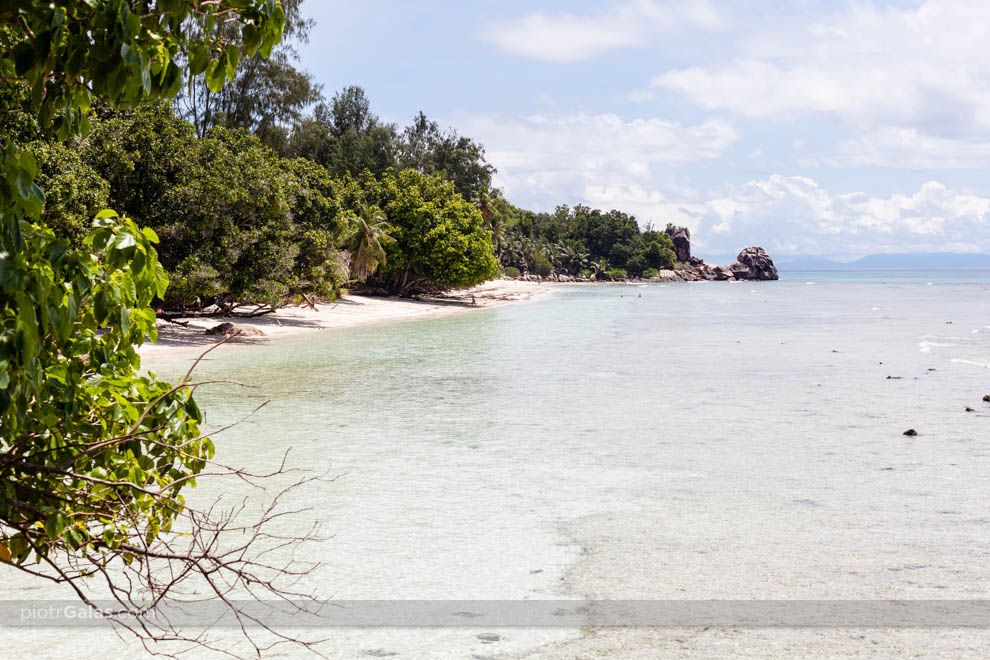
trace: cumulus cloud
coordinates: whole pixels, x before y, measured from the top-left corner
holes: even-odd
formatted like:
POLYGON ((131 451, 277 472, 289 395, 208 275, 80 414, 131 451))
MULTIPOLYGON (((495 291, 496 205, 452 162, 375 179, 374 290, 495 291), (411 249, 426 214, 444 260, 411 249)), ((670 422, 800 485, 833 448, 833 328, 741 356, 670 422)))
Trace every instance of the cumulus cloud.
POLYGON ((990 251, 990 198, 961 193, 935 181, 926 182, 917 192, 908 195, 872 196, 862 192, 836 194, 826 190, 813 180, 805 177, 773 175, 769 178, 729 187, 704 202, 679 206, 680 220, 693 227, 701 249, 721 254, 730 253, 750 244, 759 244, 779 255, 820 254, 849 257, 884 252, 990 251))
MULTIPOLYGON (((536 208, 551 208, 558 203, 582 200, 596 200, 603 204, 613 199, 636 203, 620 207, 648 220, 654 193, 645 192, 669 176, 672 169, 720 158, 738 140, 737 132, 731 123, 713 119, 690 125, 657 118, 639 118, 629 121, 612 114, 577 114, 565 115, 501 116, 489 115, 460 117, 454 123, 487 146, 489 160, 498 166, 497 182, 511 199, 522 200, 536 208)), ((668 182, 664 190, 682 192, 675 182, 668 182)))
POLYGON ((956 167, 987 163, 986 156, 990 149, 990 50, 985 47, 990 28, 990 4, 956 0, 929 0, 907 9, 856 2, 831 13, 800 21, 783 16, 766 26, 753 25, 743 31, 745 36, 709 62, 668 70, 652 78, 652 88, 677 93, 706 109, 777 121, 819 118, 842 125, 866 137, 844 143, 833 164, 864 164, 897 167, 956 167))
POLYGON ((571 13, 550 14, 539 12, 515 19, 491 22, 484 30, 483 37, 507 53, 543 61, 565 63, 591 59, 610 51, 645 47, 659 36, 674 30, 689 28, 713 29, 719 25, 719 17, 707 0, 692 2, 663 2, 655 0, 635 0, 626 3, 612 5, 609 9, 594 15, 578 15, 571 13))
POLYGON ((683 93, 708 108, 732 109, 755 117, 784 117, 800 112, 831 114, 856 122, 922 125, 951 133, 958 130, 960 120, 990 127, 990 78, 990 55, 984 46, 990 30, 990 5, 957 0, 929 0, 918 8, 902 10, 857 3, 840 12, 796 24, 783 31, 776 23, 773 30, 753 29, 737 50, 715 64, 672 70, 655 77, 652 85, 683 93))

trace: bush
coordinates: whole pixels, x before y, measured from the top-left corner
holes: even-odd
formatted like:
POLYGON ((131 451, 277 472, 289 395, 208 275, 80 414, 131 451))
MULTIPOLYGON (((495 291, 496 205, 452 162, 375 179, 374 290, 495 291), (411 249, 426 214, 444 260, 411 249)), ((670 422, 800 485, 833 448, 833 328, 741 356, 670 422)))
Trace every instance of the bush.
POLYGON ((503 276, 517 278, 521 276, 521 273, 519 269, 513 266, 508 266, 503 268, 503 276))
POLYGON ((659 270, 654 268, 648 268, 642 272, 641 278, 642 277, 647 279, 655 277, 659 275, 659 270))
POLYGON ((553 270, 553 266, 549 260, 542 254, 536 254, 530 261, 530 270, 535 273, 543 277, 545 277, 551 274, 553 270))
POLYGON ((622 279, 628 276, 626 269, 617 268, 613 268, 608 271, 608 276, 612 279, 622 279))

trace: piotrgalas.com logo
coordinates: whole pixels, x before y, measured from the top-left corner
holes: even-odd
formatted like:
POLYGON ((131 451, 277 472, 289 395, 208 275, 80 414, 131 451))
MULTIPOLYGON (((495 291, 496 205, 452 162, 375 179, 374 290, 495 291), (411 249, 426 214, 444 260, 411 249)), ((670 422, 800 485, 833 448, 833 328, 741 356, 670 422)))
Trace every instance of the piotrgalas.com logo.
POLYGON ((45 603, 34 605, 20 606, 19 611, 19 622, 26 625, 39 624, 77 623, 91 621, 131 619, 146 619, 155 617, 155 612, 150 610, 117 610, 109 611, 99 610, 82 603, 68 604, 61 603, 57 604, 45 603))

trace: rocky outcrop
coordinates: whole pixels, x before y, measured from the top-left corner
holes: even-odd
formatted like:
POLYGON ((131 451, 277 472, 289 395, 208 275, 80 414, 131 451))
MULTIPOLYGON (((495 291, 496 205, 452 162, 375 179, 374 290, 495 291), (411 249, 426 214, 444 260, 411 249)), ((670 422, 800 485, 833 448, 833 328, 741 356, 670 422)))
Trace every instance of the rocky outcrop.
POLYGON ((685 227, 677 227, 673 225, 668 225, 665 231, 670 237, 672 241, 674 251, 679 262, 687 262, 691 261, 690 242, 691 237, 689 229, 685 227))
POLYGON ((777 270, 772 260, 762 247, 748 247, 740 252, 736 261, 728 267, 732 272, 735 279, 744 280, 775 280, 779 279, 777 270))

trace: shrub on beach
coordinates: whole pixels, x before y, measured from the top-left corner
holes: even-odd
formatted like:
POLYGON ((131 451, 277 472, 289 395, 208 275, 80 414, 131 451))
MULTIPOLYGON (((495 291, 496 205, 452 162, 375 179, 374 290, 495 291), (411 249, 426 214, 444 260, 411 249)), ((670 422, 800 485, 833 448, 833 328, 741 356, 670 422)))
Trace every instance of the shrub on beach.
POLYGON ((655 277, 659 275, 659 270, 654 268, 648 268, 642 272, 641 277, 647 279, 655 277))
POLYGON ((617 268, 613 268, 608 271, 609 279, 622 279, 627 278, 628 274, 625 269, 617 268))
POLYGON ((503 269, 503 275, 507 277, 512 277, 517 278, 521 276, 521 273, 519 269, 513 266, 508 266, 503 269))

